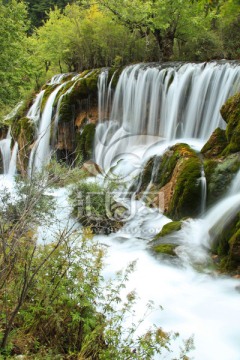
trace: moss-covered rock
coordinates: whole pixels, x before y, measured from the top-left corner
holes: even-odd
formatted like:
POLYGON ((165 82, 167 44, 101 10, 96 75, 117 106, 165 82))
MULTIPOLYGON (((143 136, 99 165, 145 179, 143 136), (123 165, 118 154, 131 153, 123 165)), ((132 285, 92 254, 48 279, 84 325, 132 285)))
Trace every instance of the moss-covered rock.
POLYGON ((86 77, 79 77, 79 79, 73 81, 69 81, 60 91, 55 100, 55 106, 61 96, 61 101, 59 109, 59 120, 58 118, 59 123, 64 122, 68 122, 76 119, 81 110, 81 103, 82 101, 91 97, 96 98, 98 89, 97 85, 98 81, 98 78, 100 70, 96 70, 88 74, 90 75, 86 77))
POLYGON ((172 190, 173 194, 171 197, 167 213, 172 219, 177 220, 181 219, 185 217, 193 217, 198 215, 200 211, 201 205, 201 184, 199 180, 201 176, 201 166, 202 166, 200 158, 197 155, 190 147, 185 145, 181 147, 178 145, 177 150, 178 155, 179 153, 179 160, 178 160, 174 170, 174 185, 172 190))
POLYGON ((151 249, 155 252, 159 254, 164 254, 172 256, 176 256, 176 254, 174 250, 175 250, 176 246, 177 245, 171 244, 160 244, 155 246, 151 249))
POLYGON ((76 155, 84 162, 91 159, 93 154, 93 148, 94 140, 96 125, 92 123, 85 125, 83 130, 81 134, 77 134, 76 141, 77 142, 76 149, 76 155))
POLYGON ((223 118, 226 122, 227 123, 226 134, 228 144, 224 151, 223 152, 224 155, 231 153, 240 151, 240 93, 239 93, 227 100, 227 102, 222 106, 221 110, 221 114, 223 118))
POLYGON ((221 156, 222 153, 228 144, 228 143, 225 130, 218 128, 213 132, 213 133, 207 142, 202 149, 201 152, 205 158, 215 158, 221 156))
POLYGON ((218 228, 215 227, 210 230, 210 234, 214 240, 212 244, 212 249, 213 253, 218 255, 221 260, 219 266, 220 271, 225 272, 236 274, 240 274, 240 213, 238 213, 230 223, 223 220, 222 223, 218 224, 218 228))
POLYGON ((109 189, 104 188, 98 184, 93 182, 90 183, 86 182, 78 182, 73 189, 72 187, 72 192, 70 196, 73 206, 73 213, 81 223, 84 227, 90 227, 93 232, 97 234, 101 233, 108 234, 112 232, 115 232, 120 229, 123 225, 124 213, 126 210, 125 206, 115 201, 111 196, 109 199, 109 189))
POLYGON ((18 167, 21 173, 24 175, 28 166, 29 158, 32 146, 34 142, 35 138, 36 130, 34 122, 31 119, 24 117, 12 125, 12 136, 14 140, 18 142, 19 146, 18 157, 18 167))
POLYGON ((214 203, 222 197, 227 191, 234 176, 238 170, 240 166, 240 153, 236 153, 219 159, 209 159, 204 161, 204 166, 207 183, 207 202, 209 206, 214 203))
POLYGON ((153 240, 155 241, 158 240, 163 237, 171 234, 175 232, 180 230, 182 228, 182 224, 181 221, 173 221, 164 225, 161 231, 155 236, 153 240))

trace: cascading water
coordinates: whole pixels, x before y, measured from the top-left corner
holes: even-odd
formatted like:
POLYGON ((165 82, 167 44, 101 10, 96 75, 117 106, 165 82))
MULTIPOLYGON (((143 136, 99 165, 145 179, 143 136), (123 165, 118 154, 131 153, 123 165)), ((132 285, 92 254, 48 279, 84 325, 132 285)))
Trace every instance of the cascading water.
POLYGON ((38 123, 40 119, 41 105, 42 101, 45 91, 46 90, 42 90, 36 97, 26 116, 28 118, 33 121, 33 122, 37 124, 38 123))
POLYGON ((229 195, 234 195, 239 192, 240 192, 240 169, 234 178, 233 183, 232 181, 232 185, 229 190, 229 195))
MULTIPOLYGON (((124 69, 119 79, 113 100, 112 109, 110 116, 110 121, 98 125, 96 133, 95 159, 98 164, 105 168, 109 168, 118 155, 130 151, 135 146, 151 143, 151 135, 168 140, 183 138, 196 138, 205 141, 218 126, 224 128, 225 124, 222 119, 219 110, 229 96, 237 92, 240 88, 240 68, 238 64, 230 63, 224 63, 220 64, 212 62, 199 64, 174 64, 170 66, 148 66, 141 64, 130 66, 124 69), (141 135, 141 140, 139 137, 133 135, 141 135)), ((103 72, 100 79, 100 89, 107 82, 103 72)))
POLYGON ((201 176, 199 180, 201 184, 201 214, 205 214, 204 213, 206 209, 207 191, 207 182, 204 170, 204 168, 202 165, 201 172, 201 176))
POLYGON ((51 93, 47 101, 43 112, 40 120, 40 124, 38 130, 38 136, 30 155, 29 168, 28 172, 31 176, 32 171, 40 171, 43 167, 50 159, 50 139, 51 125, 53 105, 55 99, 58 93, 64 84, 61 84, 51 93))
MULTIPOLYGON (((135 289, 140 297, 135 309, 139 317, 144 311, 144 304, 150 299, 163 306, 164 312, 152 314, 146 323, 146 327, 152 323, 159 324, 165 329, 179 331, 182 337, 194 336, 196 349, 192 355, 195 360, 227 360, 239 360, 240 349, 239 322, 239 295, 236 289, 239 285, 239 281, 235 279, 217 277, 213 270, 207 270, 212 261, 209 255, 209 248, 222 224, 230 222, 240 210, 240 170, 236 175, 226 196, 205 214, 207 189, 206 178, 202 167, 200 180, 202 189, 201 210, 201 219, 185 221, 181 230, 166 237, 163 241, 176 244, 177 259, 163 258, 156 260, 146 252, 147 241, 160 231, 163 225, 171 221, 156 210, 147 208, 142 201, 150 189, 159 165, 158 159, 153 165, 151 179, 140 201, 129 200, 132 214, 118 233, 107 236, 98 236, 99 241, 109 246, 108 266, 104 273, 108 277, 131 261, 138 259, 137 269, 130 279, 127 290, 135 289), (202 269, 202 273, 195 270, 195 266, 202 269)), ((129 184, 129 175, 135 170, 134 189, 140 189, 143 175, 142 169, 148 160, 155 155, 161 156, 167 148, 178 142, 188 142, 195 150, 199 151, 216 127, 224 128, 225 124, 218 112, 228 97, 240 90, 240 66, 236 64, 222 63, 208 63, 206 64, 177 64, 170 67, 136 65, 126 68, 120 76, 113 100, 110 120, 101 122, 97 127, 95 139, 95 160, 108 174, 122 178, 129 184)), ((99 81, 107 81, 103 74, 99 81)))
POLYGON ((9 166, 8 175, 13 176, 16 174, 17 168, 17 160, 18 148, 18 144, 19 143, 15 142, 14 146, 13 146, 11 158, 9 166))
POLYGON ((3 173, 6 174, 8 173, 9 169, 10 162, 11 158, 11 135, 10 133, 11 129, 9 128, 7 135, 5 139, 0 140, 0 151, 2 159, 3 167, 3 173))
POLYGON ((101 122, 106 118, 107 114, 107 105, 108 99, 107 92, 108 70, 105 70, 104 72, 103 70, 99 76, 98 83, 98 110, 99 114, 98 118, 99 122, 101 122))

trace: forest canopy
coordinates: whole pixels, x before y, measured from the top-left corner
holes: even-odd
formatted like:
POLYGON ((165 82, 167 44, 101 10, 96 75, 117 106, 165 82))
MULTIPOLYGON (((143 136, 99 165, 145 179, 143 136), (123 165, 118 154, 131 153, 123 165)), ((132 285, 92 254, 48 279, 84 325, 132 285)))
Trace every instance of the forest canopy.
POLYGON ((100 0, 96 1, 86 0, 78 1, 56 0, 41 0, 36 3, 32 0, 20 1, 14 0, 6 1, 0 0, 0 42, 2 50, 0 56, 0 75, 1 85, 0 96, 1 114, 5 113, 32 89, 38 90, 43 83, 55 73, 64 72, 80 71, 91 68, 111 66, 119 66, 135 62, 167 61, 171 60, 190 61, 207 61, 213 59, 240 59, 240 0, 125 0, 100 0))

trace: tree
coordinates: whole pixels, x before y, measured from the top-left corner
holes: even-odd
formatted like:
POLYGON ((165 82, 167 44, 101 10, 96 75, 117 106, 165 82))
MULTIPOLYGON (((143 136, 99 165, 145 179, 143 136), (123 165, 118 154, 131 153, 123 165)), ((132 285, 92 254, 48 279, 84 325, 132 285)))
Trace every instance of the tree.
POLYGON ((143 40, 139 38, 138 34, 129 32, 122 24, 116 23, 108 13, 99 10, 98 5, 86 6, 73 5, 67 5, 63 12, 57 8, 50 10, 48 17, 43 26, 37 29, 32 39, 35 43, 36 53, 36 57, 41 60, 42 64, 51 64, 51 68, 57 71, 79 71, 86 69, 112 65, 117 56, 122 58, 123 63, 128 63, 132 61, 142 61, 145 56, 145 45, 143 40))
POLYGON ((31 64, 29 61, 27 36, 26 35, 28 26, 26 5, 22 1, 11 0, 7 2, 0 0, 0 46, 1 50, 0 57, 0 81, 1 85, 0 90, 0 105, 1 111, 7 106, 11 106, 15 105, 17 101, 20 101, 21 97, 26 89, 30 89, 32 85, 31 80, 31 64))
POLYGON ((114 14, 117 19, 131 30, 137 29, 143 38, 148 34, 152 33, 159 47, 159 60, 170 60, 173 55, 174 40, 179 38, 179 40, 184 33, 184 27, 187 26, 188 28, 190 23, 193 28, 196 24, 204 23, 204 10, 201 4, 197 2, 190 2, 187 0, 151 0, 147 1, 143 0, 128 0, 124 1, 118 0, 98 0, 101 4, 114 14))

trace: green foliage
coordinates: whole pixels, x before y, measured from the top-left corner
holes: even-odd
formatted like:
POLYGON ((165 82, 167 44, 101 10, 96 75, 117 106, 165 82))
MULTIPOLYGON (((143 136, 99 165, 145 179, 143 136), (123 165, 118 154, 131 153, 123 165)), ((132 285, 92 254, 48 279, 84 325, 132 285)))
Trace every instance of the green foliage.
POLYGON ((75 184, 80 181, 84 180, 87 176, 87 175, 83 170, 78 168, 79 167, 73 167, 71 168, 63 162, 60 162, 52 158, 48 165, 47 165, 45 169, 47 172, 49 180, 54 187, 64 187, 73 184, 75 184))
POLYGON ((0 80, 1 84, 0 95, 0 115, 4 114, 8 107, 15 105, 21 98, 25 92, 27 90, 31 89, 32 85, 31 79, 32 63, 28 52, 29 48, 29 44, 26 34, 28 28, 27 13, 25 4, 22 2, 13 0, 5 2, 1 0, 0 3, 0 46, 1 50, 0 57, 0 80))
MULTIPOLYGON (((134 321, 128 328, 125 322, 133 311, 136 300, 136 292, 129 292, 126 296, 122 293, 128 279, 134 268, 134 263, 129 265, 127 269, 118 273, 114 279, 104 281, 101 274, 103 266, 105 250, 93 237, 89 229, 83 232, 78 228, 61 227, 54 234, 55 240, 50 242, 37 241, 36 227, 39 223, 46 228, 50 226, 48 221, 57 222, 52 216, 52 199, 44 194, 49 184, 46 180, 46 174, 42 179, 39 174, 37 178, 33 178, 25 183, 21 181, 17 183, 16 191, 14 199, 5 191, 1 193, 0 232, 0 267, 1 271, 0 286, 0 305, 1 309, 0 320, 0 353, 3 358, 13 358, 18 355, 31 359, 61 359, 65 358, 101 360, 120 359, 151 359, 156 354, 161 354, 163 350, 170 351, 170 345, 177 335, 165 332, 155 326, 142 335, 137 334, 138 329, 143 320, 154 308, 153 302, 149 302, 143 319, 134 321)), ((179 355, 182 360, 191 347, 186 344, 179 355)), ((87 189, 95 190, 94 186, 87 189)))
POLYGON ((114 198, 115 184, 108 184, 108 188, 106 189, 95 182, 81 182, 74 186, 70 195, 73 206, 73 213, 85 227, 90 227, 94 233, 104 233, 108 234, 117 231, 123 225, 122 218, 126 209, 122 204, 117 202, 114 198))
POLYGON ((36 30, 36 35, 32 36, 37 56, 44 68, 46 62, 52 70, 63 72, 64 71, 80 71, 84 69, 95 68, 102 66, 109 66, 114 63, 117 56, 122 57, 124 64, 134 60, 143 60, 144 56, 144 49, 145 45, 142 39, 139 39, 134 33, 130 34, 122 25, 116 24, 112 17, 99 10, 96 4, 89 7, 73 4, 66 6, 62 13, 58 8, 50 10, 48 19, 43 26, 36 30))

